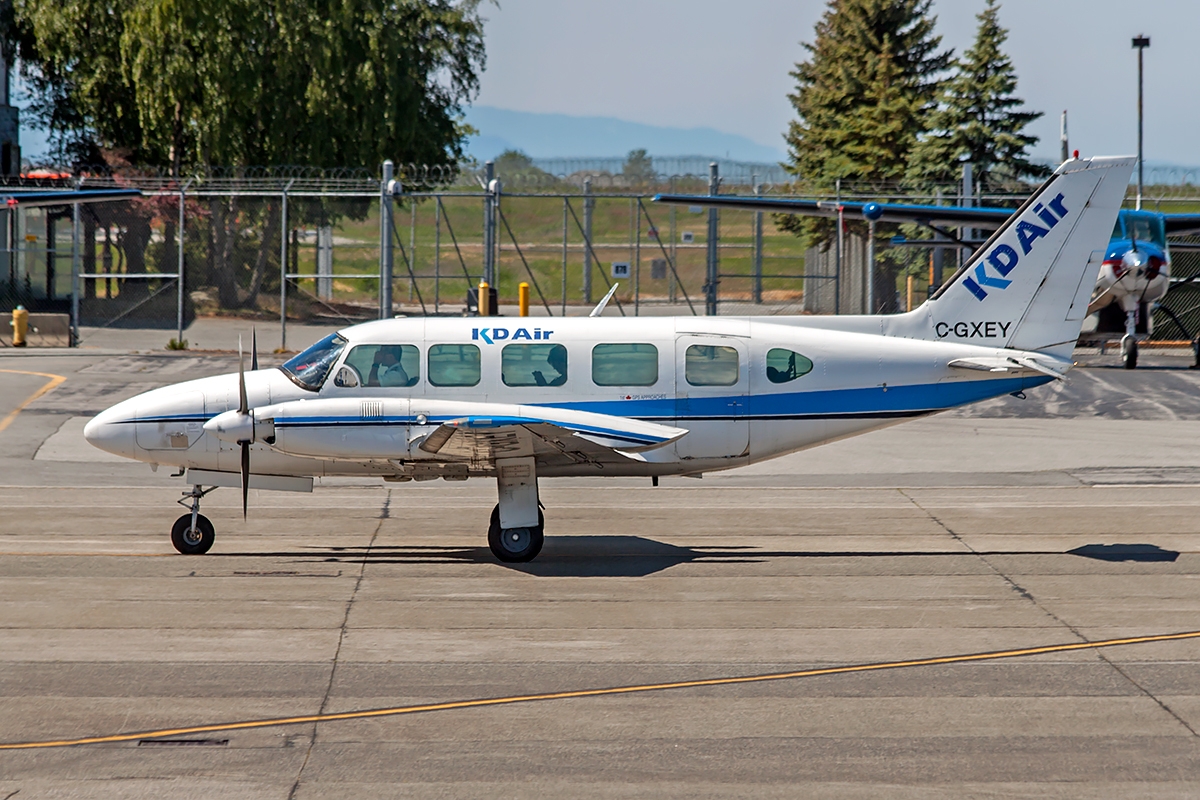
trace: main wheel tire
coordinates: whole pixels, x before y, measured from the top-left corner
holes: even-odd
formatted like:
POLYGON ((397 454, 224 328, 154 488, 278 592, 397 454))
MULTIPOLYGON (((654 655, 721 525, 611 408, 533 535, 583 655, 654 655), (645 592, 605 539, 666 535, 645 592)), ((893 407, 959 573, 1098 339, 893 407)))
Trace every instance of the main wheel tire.
POLYGON ((488 536, 489 547, 498 560, 508 563, 519 563, 531 561, 539 554, 544 542, 544 516, 539 508, 538 515, 538 525, 534 528, 521 528, 501 529, 500 524, 500 514, 498 504, 492 512, 488 536))
POLYGON ((179 553, 187 555, 197 555, 207 553, 214 543, 215 531, 211 521, 203 515, 196 515, 196 527, 192 529, 192 515, 188 513, 177 519, 172 528, 171 535, 172 544, 179 553))
POLYGON ((1136 340, 1130 340, 1127 347, 1123 348, 1123 365, 1126 370, 1131 370, 1136 368, 1138 360, 1138 344, 1136 340))

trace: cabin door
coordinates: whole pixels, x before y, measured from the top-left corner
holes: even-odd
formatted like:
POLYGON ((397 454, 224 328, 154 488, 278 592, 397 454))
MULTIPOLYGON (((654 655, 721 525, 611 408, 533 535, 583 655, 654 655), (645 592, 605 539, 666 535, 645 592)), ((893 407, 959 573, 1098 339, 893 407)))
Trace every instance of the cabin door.
POLYGON ((746 454, 749 442, 749 422, 746 415, 749 365, 747 340, 738 337, 701 335, 682 335, 676 338, 676 425, 690 431, 676 443, 676 453, 683 459, 731 458, 746 454))

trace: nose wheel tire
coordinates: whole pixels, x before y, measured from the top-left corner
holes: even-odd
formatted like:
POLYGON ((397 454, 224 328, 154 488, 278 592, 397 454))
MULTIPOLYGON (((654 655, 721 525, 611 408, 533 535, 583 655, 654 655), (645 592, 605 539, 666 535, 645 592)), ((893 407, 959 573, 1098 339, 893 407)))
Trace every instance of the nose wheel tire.
POLYGON ((1137 340, 1130 337, 1125 341, 1122 342, 1122 355, 1123 365, 1125 369, 1131 370, 1136 368, 1138 360, 1138 345, 1137 340))
POLYGON ((187 555, 197 555, 207 553, 212 546, 215 538, 215 530, 210 520, 203 515, 196 515, 196 524, 193 529, 191 513, 187 513, 177 519, 172 528, 171 535, 172 544, 179 553, 187 555))
POLYGON ((489 547, 498 560, 508 563, 529 562, 538 555, 544 543, 544 517, 539 509, 538 516, 538 525, 534 527, 526 527, 505 529, 500 527, 500 514, 498 504, 492 512, 488 536, 489 547))

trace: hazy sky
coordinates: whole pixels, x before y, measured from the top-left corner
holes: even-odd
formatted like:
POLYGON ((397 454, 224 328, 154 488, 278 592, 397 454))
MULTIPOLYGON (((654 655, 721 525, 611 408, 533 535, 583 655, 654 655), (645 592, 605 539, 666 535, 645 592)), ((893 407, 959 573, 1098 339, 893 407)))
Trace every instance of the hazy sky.
MULTIPOLYGON (((485 4, 487 65, 477 103, 514 110, 604 116, 657 125, 715 128, 783 149, 781 137, 794 113, 785 96, 795 87, 788 73, 805 54, 800 42, 812 42, 814 26, 827 4, 814 0, 500 0, 500 7, 485 4)), ((1011 31, 1006 47, 1018 73, 1018 92, 1029 108, 1047 113, 1029 129, 1042 139, 1033 154, 1057 159, 1060 111, 1069 110, 1070 144, 1085 154, 1136 153, 1136 53, 1129 40, 1140 32, 1152 37, 1152 46, 1146 51, 1145 152, 1146 160, 1200 166, 1200 2, 1189 0, 1007 0, 1001 4, 1000 22, 1011 31)), ((960 54, 973 40, 982 0, 934 0, 942 42, 960 54)))

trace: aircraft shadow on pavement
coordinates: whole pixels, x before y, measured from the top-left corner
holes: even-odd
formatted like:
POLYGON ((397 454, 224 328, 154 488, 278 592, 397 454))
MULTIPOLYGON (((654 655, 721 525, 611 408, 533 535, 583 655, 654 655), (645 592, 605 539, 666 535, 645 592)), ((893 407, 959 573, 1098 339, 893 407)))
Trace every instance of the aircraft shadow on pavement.
POLYGON ((1127 544, 1089 544, 1066 551, 1071 555, 1111 562, 1174 562, 1180 555, 1179 551, 1167 550, 1154 545, 1142 543, 1138 544, 1131 543, 1127 544))
POLYGON ((782 553, 758 551, 751 547, 701 548, 681 547, 638 536, 615 535, 547 537, 542 552, 535 561, 527 563, 500 563, 487 547, 391 546, 355 547, 332 547, 310 552, 266 553, 228 553, 224 556, 256 556, 297 557, 312 561, 362 564, 492 564, 537 577, 643 577, 683 563, 695 562, 722 563, 752 563, 783 555, 805 555, 801 553, 782 553))
POLYGON ((1175 561, 1180 553, 1148 544, 1090 544, 1067 551, 996 551, 969 553, 961 550, 943 551, 867 551, 763 550, 750 547, 682 547, 639 536, 622 535, 547 536, 542 552, 535 561, 527 563, 503 563, 498 561, 487 547, 459 547, 426 545, 316 548, 302 552, 214 553, 209 556, 225 557, 294 558, 309 562, 357 564, 491 564, 536 577, 644 577, 684 563, 709 563, 713 564, 758 563, 776 559, 801 558, 828 559, 936 557, 967 558, 996 555, 1021 556, 1072 555, 1112 562, 1128 561, 1155 562, 1175 561))

